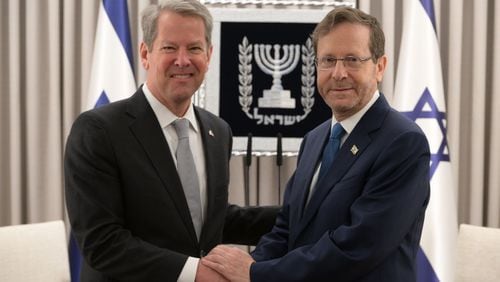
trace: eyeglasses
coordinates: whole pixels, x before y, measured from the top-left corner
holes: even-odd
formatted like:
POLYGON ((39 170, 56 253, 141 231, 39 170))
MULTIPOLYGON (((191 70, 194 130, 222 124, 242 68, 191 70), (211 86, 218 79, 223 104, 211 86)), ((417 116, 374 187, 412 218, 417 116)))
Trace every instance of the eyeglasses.
POLYGON ((343 58, 337 58, 330 56, 325 56, 320 58, 316 58, 315 61, 316 65, 319 70, 329 70, 333 69, 336 65, 338 61, 342 61, 345 68, 352 70, 356 70, 360 68, 361 68, 363 62, 367 61, 373 58, 373 56, 365 58, 361 58, 354 56, 347 56, 343 58))

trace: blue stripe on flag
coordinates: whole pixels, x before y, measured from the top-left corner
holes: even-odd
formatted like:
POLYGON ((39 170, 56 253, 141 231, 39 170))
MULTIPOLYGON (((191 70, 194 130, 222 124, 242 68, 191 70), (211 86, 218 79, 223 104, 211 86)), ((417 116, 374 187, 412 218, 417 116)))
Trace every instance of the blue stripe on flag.
POLYGON ((435 18, 435 14, 434 9, 433 0, 420 0, 421 3, 423 7, 430 19, 434 28, 434 31, 437 32, 436 27, 435 18))
POLYGON ((417 281, 422 282, 439 282, 439 280, 433 268, 422 249, 423 248, 419 248, 417 255, 417 263, 418 267, 417 276, 417 281))
POLYGON ((95 104, 94 108, 98 108, 102 106, 110 103, 109 98, 107 96, 105 91, 102 91, 102 92, 95 104))
POLYGON ((122 43, 123 47, 126 52, 132 70, 134 69, 133 65, 132 48, 129 26, 128 9, 126 0, 103 0, 103 5, 114 28, 119 38, 122 43))
POLYGON ((70 233, 69 244, 69 257, 70 263, 71 281, 74 282, 78 282, 79 280, 79 276, 81 268, 82 258, 79 248, 75 239, 73 233, 70 233))

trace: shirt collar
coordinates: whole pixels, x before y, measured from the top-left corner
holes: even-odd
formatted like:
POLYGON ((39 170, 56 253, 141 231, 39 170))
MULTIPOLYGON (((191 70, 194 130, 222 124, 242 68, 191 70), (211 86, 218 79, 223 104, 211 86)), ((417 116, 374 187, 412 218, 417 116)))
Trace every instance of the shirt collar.
MULTIPOLYGON (((359 111, 353 115, 340 122, 340 123, 348 135, 351 133, 357 124, 363 116, 376 101, 380 96, 380 94, 378 90, 376 90, 370 101, 359 111)), ((337 122, 334 116, 332 116, 332 121, 331 128, 337 122)))
POLYGON ((161 128, 165 128, 177 119, 184 118, 188 119, 195 132, 199 132, 199 128, 197 120, 194 111, 194 107, 191 103, 187 111, 183 117, 178 117, 174 114, 156 98, 148 88, 146 83, 143 83, 142 89, 144 93, 146 98, 154 112, 160 124, 161 128))

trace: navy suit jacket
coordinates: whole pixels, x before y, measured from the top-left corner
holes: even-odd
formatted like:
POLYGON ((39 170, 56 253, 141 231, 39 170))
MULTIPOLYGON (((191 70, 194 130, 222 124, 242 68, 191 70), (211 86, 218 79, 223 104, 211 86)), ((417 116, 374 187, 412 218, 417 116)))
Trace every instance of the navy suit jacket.
POLYGON ((132 97, 82 114, 75 121, 67 141, 65 157, 65 186, 67 209, 73 232, 85 259, 82 267, 81 281, 176 281, 188 256, 198 257, 224 241, 234 243, 255 244, 260 236, 269 231, 274 223, 277 209, 240 208, 228 204, 229 160, 231 154, 232 134, 227 123, 205 110, 195 107, 195 115, 199 122, 205 156, 207 173, 207 211, 199 242, 197 239, 181 184, 170 149, 155 115, 140 88, 132 97))
POLYGON ((321 158, 322 150, 329 136, 331 120, 324 122, 305 136, 301 145, 296 171, 287 184, 283 207, 271 232, 263 237, 252 255, 257 262, 251 265, 251 281, 412 281, 416 280, 415 262, 426 208, 429 198, 429 169, 430 153, 426 137, 416 124, 391 108, 382 95, 360 120, 340 149, 329 173, 319 180, 308 206, 304 207, 313 175, 321 158))

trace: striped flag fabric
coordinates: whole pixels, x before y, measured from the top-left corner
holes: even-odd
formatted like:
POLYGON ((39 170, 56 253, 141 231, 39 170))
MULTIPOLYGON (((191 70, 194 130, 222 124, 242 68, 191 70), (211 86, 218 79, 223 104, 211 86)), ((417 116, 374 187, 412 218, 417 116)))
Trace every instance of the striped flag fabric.
POLYGON ((431 150, 430 172, 431 194, 430 200, 426 213, 421 242, 421 247, 417 257, 417 281, 421 282, 444 281, 454 281, 454 252, 458 230, 456 199, 455 194, 457 189, 452 176, 452 170, 447 137, 447 123, 441 63, 433 3, 433 0, 410 0, 404 2, 403 31, 394 93, 393 106, 413 120, 423 129, 429 142, 431 150))
POLYGON ((86 106, 84 110, 95 108, 114 101, 126 98, 135 92, 136 86, 133 69, 133 60, 131 39, 128 15, 127 0, 103 0, 100 5, 98 19, 94 49, 92 66, 86 106))
MULTIPOLYGON (((127 2, 126 0, 102 0, 99 7, 98 18, 89 85, 87 97, 82 110, 87 110, 99 107, 114 101, 126 98, 132 95, 136 90, 136 85, 133 68, 132 42, 131 41, 127 2)), ((69 244, 69 256, 72 282, 78 282, 81 268, 82 257, 73 235, 70 233, 69 244)))

